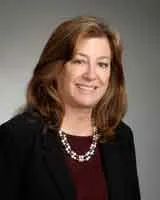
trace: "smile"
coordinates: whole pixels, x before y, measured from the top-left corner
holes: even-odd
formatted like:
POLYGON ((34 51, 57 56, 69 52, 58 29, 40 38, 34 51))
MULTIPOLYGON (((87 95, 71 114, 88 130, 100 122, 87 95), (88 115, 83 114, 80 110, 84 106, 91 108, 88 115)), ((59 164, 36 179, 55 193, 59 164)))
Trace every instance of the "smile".
POLYGON ((78 88, 89 91, 93 91, 94 90, 98 87, 94 86, 91 86, 87 85, 77 84, 78 88))

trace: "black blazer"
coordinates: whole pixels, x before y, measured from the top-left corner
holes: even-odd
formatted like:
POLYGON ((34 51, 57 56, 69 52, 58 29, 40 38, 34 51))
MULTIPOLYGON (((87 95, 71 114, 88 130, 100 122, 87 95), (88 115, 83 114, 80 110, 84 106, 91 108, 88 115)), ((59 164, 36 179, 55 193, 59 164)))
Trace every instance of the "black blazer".
MULTIPOLYGON (((28 113, 24 113, 17 116, 0 126, 0 199, 3 200, 68 200, 76 200, 75 188, 64 160, 63 154, 58 136, 50 130, 45 129, 45 126, 37 119, 28 113)), ((105 176, 107 181, 109 194, 109 200, 140 200, 140 195, 137 174, 135 154, 133 136, 130 128, 123 123, 120 123, 116 130, 116 138, 114 143, 106 142, 100 145, 100 150, 102 158, 102 163, 105 176)))

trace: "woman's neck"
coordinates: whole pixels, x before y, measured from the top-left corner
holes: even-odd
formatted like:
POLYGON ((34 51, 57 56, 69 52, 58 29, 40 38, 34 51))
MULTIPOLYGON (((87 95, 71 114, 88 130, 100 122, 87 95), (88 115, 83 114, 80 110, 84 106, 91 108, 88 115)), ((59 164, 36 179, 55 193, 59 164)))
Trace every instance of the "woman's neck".
POLYGON ((91 117, 91 110, 79 109, 81 110, 73 109, 68 109, 65 114, 61 125, 61 129, 65 131, 67 133, 71 135, 84 136, 88 136, 93 134, 93 129, 91 117))

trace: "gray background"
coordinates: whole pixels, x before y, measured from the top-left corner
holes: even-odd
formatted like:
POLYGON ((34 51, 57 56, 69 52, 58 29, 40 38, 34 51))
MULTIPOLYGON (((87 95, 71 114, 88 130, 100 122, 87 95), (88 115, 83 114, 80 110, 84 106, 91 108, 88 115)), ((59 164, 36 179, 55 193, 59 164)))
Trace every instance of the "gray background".
POLYGON ((130 125, 134 132, 137 157, 137 162, 142 198, 144 200, 159 200, 160 196, 160 180, 159 171, 160 167, 159 144, 160 136, 158 126, 160 115, 159 103, 160 101, 159 85, 160 67, 160 56, 159 52, 160 44, 160 30, 159 26, 160 12, 160 1, 152 0, 144 1, 146 0, 121 0, 117 1, 109 0, 100 0, 96 1, 92 0, 71 1, 51 0, 38 1, 30 0, 27 1, 23 0, 1 0, 0 3, 0 95, 0 123, 2 123, 10 118, 16 112, 17 108, 25 102, 25 93, 26 85, 37 62, 44 45, 52 31, 58 24, 67 18, 78 15, 86 14, 100 16, 104 18, 117 29, 120 31, 122 39, 124 42, 124 67, 126 76, 129 105, 128 113, 125 119, 130 125))

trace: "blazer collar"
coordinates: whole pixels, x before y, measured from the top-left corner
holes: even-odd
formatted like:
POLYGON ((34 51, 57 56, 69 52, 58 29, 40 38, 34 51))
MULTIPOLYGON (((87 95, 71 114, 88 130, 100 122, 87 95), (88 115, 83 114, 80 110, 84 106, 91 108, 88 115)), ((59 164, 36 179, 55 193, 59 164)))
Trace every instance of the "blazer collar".
POLYGON ((124 163, 122 159, 123 158, 122 155, 121 146, 120 142, 116 141, 113 143, 108 142, 102 143, 100 144, 100 148, 102 159, 102 164, 107 181, 109 195, 109 199, 112 200, 125 200, 125 189, 124 170, 124 163))
POLYGON ((43 140, 42 142, 44 157, 49 170, 54 182, 56 181, 56 183, 60 191, 60 194, 63 195, 63 199, 66 200, 74 200, 76 199, 76 195, 74 186, 71 175, 69 173, 68 167, 66 163, 63 155, 63 151, 61 148, 59 137, 58 138, 57 133, 52 131, 52 133, 49 129, 45 135, 43 135, 43 140))

